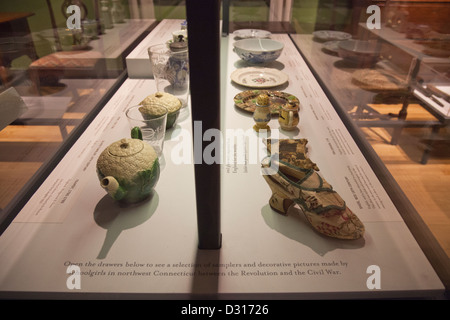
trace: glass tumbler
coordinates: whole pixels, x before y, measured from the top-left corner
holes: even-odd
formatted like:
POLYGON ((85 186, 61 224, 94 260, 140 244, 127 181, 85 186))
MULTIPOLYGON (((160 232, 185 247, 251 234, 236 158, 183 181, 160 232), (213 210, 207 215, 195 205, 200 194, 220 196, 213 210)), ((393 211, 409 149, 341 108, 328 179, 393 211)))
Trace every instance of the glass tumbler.
POLYGON ((162 155, 165 135, 168 110, 163 105, 155 104, 150 105, 138 105, 130 107, 126 112, 126 115, 131 129, 132 129, 138 126, 142 134, 142 139, 153 147, 159 158, 162 155))

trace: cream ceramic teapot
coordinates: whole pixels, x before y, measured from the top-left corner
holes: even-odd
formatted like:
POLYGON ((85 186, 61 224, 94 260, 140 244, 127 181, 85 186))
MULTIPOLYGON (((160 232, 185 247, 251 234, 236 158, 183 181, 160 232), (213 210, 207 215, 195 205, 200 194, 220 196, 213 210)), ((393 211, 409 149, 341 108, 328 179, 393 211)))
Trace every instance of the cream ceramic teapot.
POLYGON ((141 201, 148 197, 151 193, 159 179, 160 171, 160 166, 157 154, 151 146, 140 139, 124 138, 109 145, 100 155, 97 161, 97 173, 101 187, 105 189, 112 198, 119 201, 129 203, 133 203, 141 201))

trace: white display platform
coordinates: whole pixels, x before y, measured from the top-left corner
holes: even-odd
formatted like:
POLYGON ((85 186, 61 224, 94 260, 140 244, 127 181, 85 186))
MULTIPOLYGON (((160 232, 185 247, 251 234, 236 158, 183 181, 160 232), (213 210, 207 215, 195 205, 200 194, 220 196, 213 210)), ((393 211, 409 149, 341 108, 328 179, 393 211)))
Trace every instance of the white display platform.
MULTIPOLYGON (((442 285, 406 226, 391 200, 355 143, 303 59, 287 35, 273 34, 271 38, 284 43, 285 47, 279 59, 266 67, 273 67, 289 75, 289 83, 272 89, 290 93, 298 97, 301 103, 299 130, 291 132, 281 130, 276 117, 269 124, 273 132, 278 130, 280 138, 308 138, 309 157, 319 166, 321 174, 343 198, 347 204, 365 224, 366 232, 364 239, 349 241, 331 239, 318 234, 307 224, 297 208, 291 210, 289 216, 282 216, 272 211, 268 203, 271 193, 270 189, 259 172, 259 165, 250 163, 224 166, 222 211, 224 246, 231 240, 238 246, 241 238, 245 239, 241 244, 242 256, 246 251, 254 261, 294 263, 316 263, 315 268, 307 265, 299 268, 280 267, 279 273, 293 271, 294 275, 285 278, 281 276, 271 279, 273 288, 281 287, 287 292, 303 291, 320 292, 334 291, 342 293, 361 292, 361 297, 371 293, 393 294, 397 291, 412 291, 417 295, 422 290, 442 289, 442 285), (382 274, 381 290, 369 290, 366 285, 367 268, 372 265, 379 266, 382 274), (294 276, 296 272, 304 271, 307 276, 294 276), (248 249, 250 242, 256 248, 248 249), (224 226, 234 226, 228 231, 224 226), (336 268, 325 268, 327 264, 336 268)), ((222 52, 227 52, 227 57, 221 58, 228 63, 221 82, 226 83, 224 96, 223 125, 226 129, 251 130, 254 123, 251 115, 235 107, 232 99, 239 92, 250 89, 233 83, 229 76, 236 68, 246 66, 233 51, 234 38, 222 41, 222 52)), ((255 267, 255 271, 276 270, 255 267)), ((242 287, 252 286, 248 283, 242 287)))
MULTIPOLYGON (((175 128, 167 132, 161 176, 151 200, 132 206, 122 206, 111 200, 100 186, 95 171, 95 163, 100 152, 110 143, 128 135, 128 125, 123 111, 155 90, 153 80, 128 79, 107 104, 3 234, 0 238, 0 297, 31 296, 39 292, 45 297, 57 297, 69 293, 89 293, 96 297, 123 297, 131 293, 148 298, 189 298, 201 296, 235 298, 371 298, 440 296, 444 287, 407 228, 388 196, 287 35, 272 35, 287 44, 276 66, 290 75, 289 85, 281 89, 297 96, 301 102, 299 131, 289 135, 280 131, 280 137, 300 137, 309 139, 309 157, 318 164, 321 173, 341 195, 366 226, 365 238, 354 241, 338 240, 320 235, 307 224, 296 208, 291 209, 288 216, 282 216, 272 211, 268 204, 270 189, 261 175, 257 161, 252 162, 252 152, 241 155, 239 146, 230 142, 229 137, 238 130, 246 132, 249 139, 254 136, 252 116, 235 108, 232 97, 243 89, 231 83, 228 76, 241 63, 232 50, 232 38, 222 38, 223 67, 222 95, 222 132, 224 139, 221 191, 222 248, 218 250, 198 250, 194 172, 189 144, 193 140, 190 113, 182 114, 175 128), (72 264, 79 266, 81 277, 76 282, 70 268, 72 264)), ((270 123, 274 133, 278 126, 277 120, 270 123)))
POLYGON ((98 39, 92 40, 88 43, 91 48, 92 46, 92 50, 100 52, 104 57, 107 70, 122 70, 124 67, 122 54, 141 34, 151 27, 151 25, 157 20, 153 19, 126 19, 124 23, 114 24, 114 27, 110 29, 105 29, 104 34, 100 35, 98 39))
POLYGON ((158 24, 155 28, 126 58, 126 64, 129 78, 152 78, 153 76, 152 70, 147 49, 152 45, 154 45, 167 42, 173 38, 172 32, 181 29, 181 23, 184 21, 180 19, 165 19, 158 24))

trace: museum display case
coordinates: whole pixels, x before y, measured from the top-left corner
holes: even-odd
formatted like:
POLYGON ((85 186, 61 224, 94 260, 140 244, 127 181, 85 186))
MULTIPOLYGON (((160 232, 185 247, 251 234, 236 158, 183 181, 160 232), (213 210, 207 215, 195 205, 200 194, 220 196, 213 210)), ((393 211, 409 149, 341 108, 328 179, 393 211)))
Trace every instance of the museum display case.
POLYGON ((447 21, 450 10, 449 1, 396 1, 252 0, 240 1, 112 0, 56 1, 48 0, 1 4, 0 181, 0 297, 5 298, 105 298, 134 297, 155 299, 216 298, 244 299, 447 298, 450 279, 448 198, 450 93, 450 28, 447 21), (188 94, 187 104, 178 99, 188 94))

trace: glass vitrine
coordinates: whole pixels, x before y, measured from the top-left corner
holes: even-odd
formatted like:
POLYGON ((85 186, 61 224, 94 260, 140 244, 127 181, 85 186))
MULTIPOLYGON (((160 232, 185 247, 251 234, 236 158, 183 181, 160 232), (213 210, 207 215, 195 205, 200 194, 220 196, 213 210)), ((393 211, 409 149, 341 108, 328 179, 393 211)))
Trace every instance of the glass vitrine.
MULTIPOLYGON (((203 82, 207 88, 213 73, 217 91, 207 91, 208 102, 204 103, 199 88, 192 89, 190 111, 178 120, 180 125, 166 137, 167 150, 165 168, 171 170, 170 181, 178 181, 188 218, 167 208, 170 203, 180 206, 180 201, 163 201, 173 191, 167 181, 158 191, 160 203, 151 207, 151 213, 124 223, 132 234, 124 243, 106 238, 98 256, 91 259, 81 251, 64 259, 78 259, 99 268, 116 245, 121 265, 136 250, 135 260, 144 259, 148 266, 154 257, 139 249, 127 250, 138 236, 148 235, 152 232, 139 233, 146 228, 159 235, 181 229, 170 241, 183 240, 189 250, 175 250, 181 257, 177 263, 184 273, 181 284, 170 283, 171 270, 143 270, 168 279, 168 288, 184 297, 193 294, 249 294, 258 297, 267 289, 250 282, 252 277, 283 272, 294 279, 277 284, 276 294, 290 294, 294 297, 331 297, 338 292, 351 295, 359 290, 369 294, 370 288, 345 288, 341 282, 352 272, 359 278, 366 278, 366 264, 362 273, 352 253, 358 252, 366 262, 382 248, 387 256, 371 262, 390 270, 392 261, 411 266, 416 262, 427 271, 429 263, 447 289, 449 281, 449 207, 447 192, 449 186, 450 52, 449 1, 432 1, 224 0, 217 3, 220 37, 212 42, 201 29, 190 35, 192 52, 215 52, 219 55, 202 61, 217 61, 203 82), (231 162, 219 163, 220 177, 215 183, 221 188, 206 188, 195 195, 195 186, 212 184, 208 172, 194 178, 195 166, 209 167, 204 163, 190 163, 182 171, 173 155, 180 137, 195 135, 195 120, 206 121, 211 118, 221 132, 250 130, 243 139, 244 148, 251 148, 253 119, 248 105, 240 100, 239 94, 267 90, 275 102, 294 96, 298 99, 300 121, 295 131, 284 131, 278 125, 278 113, 271 118, 272 138, 278 131, 283 139, 308 139, 309 154, 329 181, 343 194, 347 203, 358 211, 368 228, 367 239, 350 245, 297 234, 293 228, 299 221, 272 215, 269 187, 260 175, 260 163, 253 163, 249 153, 238 163, 237 148, 228 149, 229 141, 225 135, 220 154, 231 162), (215 211, 222 220, 222 255, 196 250, 194 259, 185 252, 191 250, 191 233, 185 234, 187 228, 208 228, 193 222, 195 209, 200 207, 215 211), (267 38, 283 43, 283 52, 278 60, 258 65, 248 64, 237 56, 233 43, 246 38, 267 38), (269 87, 261 87, 261 76, 252 87, 236 78, 233 71, 256 67, 286 75, 287 79, 269 87), (309 280, 319 278, 327 270, 304 267, 327 262, 336 287, 317 293, 309 280), (158 224, 158 206, 183 221, 186 229, 158 224), (306 275, 309 291, 303 292, 294 286, 306 275), (245 291, 232 276, 234 272, 250 283, 245 291), (300 261, 290 255, 295 248, 311 261, 300 261), (213 203, 203 195, 213 191, 220 202, 213 203), (184 284, 189 275, 195 275, 192 286, 176 287, 184 284), (239 240, 247 241, 253 253, 246 253, 239 240), (202 286, 199 276, 214 275, 202 286), (275 266, 275 260, 287 258, 286 264, 275 266), (253 254, 259 261, 242 262, 253 254), (225 287, 219 287, 217 278, 223 276, 225 287), (421 249, 426 259, 414 257, 421 249), (342 266, 331 265, 341 256, 342 266), (282 244, 282 248, 274 249, 273 244, 282 244), (212 269, 202 268, 209 262, 212 269)), ((48 193, 63 194, 82 184, 86 189, 71 193, 82 210, 93 207, 88 224, 94 238, 106 229, 110 235, 113 222, 101 215, 112 205, 103 198, 91 203, 80 195, 97 196, 95 189, 81 179, 70 178, 65 185, 50 174, 62 175, 61 166, 71 167, 75 149, 82 155, 92 148, 94 154, 80 160, 87 168, 108 139, 104 131, 94 129, 120 123, 120 100, 133 101, 155 89, 146 48, 151 44, 173 42, 172 32, 187 26, 194 15, 186 13, 187 1, 163 0, 30 1, 0 3, 0 126, 0 222, 7 241, 20 225, 37 233, 48 232, 60 240, 66 232, 75 235, 84 230, 76 222, 70 231, 47 231, 48 223, 42 230, 22 218, 30 218, 30 204, 45 206, 48 193)), ((405 297, 415 290, 426 295, 439 287, 418 281, 418 287, 399 284, 405 297)), ((64 230, 77 205, 66 207, 60 202, 64 214, 50 222, 64 230)), ((23 247, 25 262, 33 256, 32 247, 23 247)), ((408 269, 403 275, 423 279, 408 269)), ((167 293, 148 290, 151 297, 167 293)), ((165 261, 155 252, 159 266, 165 261)), ((213 140, 203 137, 203 147, 213 140)), ((396 291, 395 285, 387 291, 387 296, 396 291)), ((62 240, 71 250, 77 246, 62 240)), ((9 289, 15 285, 5 280, 5 286, 9 289)), ((54 260, 62 259, 62 253, 57 253, 54 260)), ((200 77, 193 68, 193 79, 200 77)))

